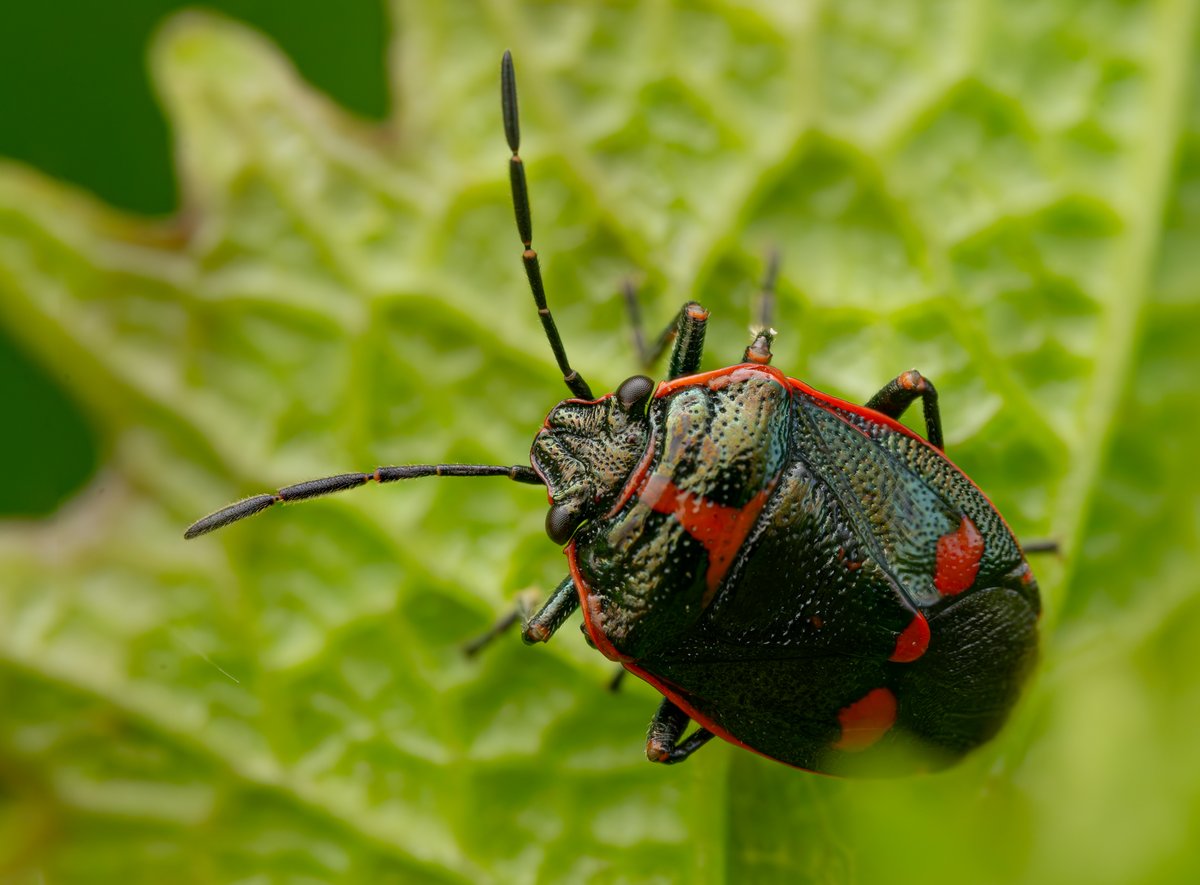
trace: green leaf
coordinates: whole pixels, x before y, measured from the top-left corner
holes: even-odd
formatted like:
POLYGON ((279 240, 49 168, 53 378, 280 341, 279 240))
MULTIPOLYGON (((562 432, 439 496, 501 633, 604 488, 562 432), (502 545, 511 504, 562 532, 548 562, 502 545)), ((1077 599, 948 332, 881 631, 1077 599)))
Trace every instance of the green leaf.
POLYGON ((793 882, 798 881, 1184 881, 1200 877, 1190 837, 1200 826, 1199 476, 1193 468, 1200 348, 1200 81, 1193 2, 959 3, 564 6, 396 3, 392 122, 370 127, 318 98, 264 40, 226 20, 178 17, 153 44, 151 65, 174 129, 186 208, 170 223, 125 216, 19 166, 0 166, 0 322, 84 404, 104 443, 101 474, 50 520, 5 525, 0 548, 0 874, 49 881, 793 882), (272 512, 187 544, 181 528, 222 502, 300 479, 394 462, 522 463, 542 417, 564 393, 527 296, 508 196, 497 95, 499 52, 509 46, 517 57, 526 161, 548 290, 573 360, 596 388, 610 389, 634 370, 617 289, 633 273, 655 324, 693 296, 713 310, 706 368, 739 356, 765 251, 777 245, 783 257, 775 364, 825 390, 860 401, 914 363, 939 384, 950 452, 992 497, 1021 537, 1057 537, 1066 555, 1036 562, 1046 602, 1043 661, 1036 682, 1001 737, 947 774, 892 781, 841 781, 804 774, 721 744, 674 769, 647 765, 640 745, 656 696, 646 685, 606 694, 607 664, 567 630, 545 649, 504 641, 479 661, 464 660, 457 644, 485 628, 521 587, 553 588, 566 565, 542 534, 543 496, 502 480, 411 482, 272 512))

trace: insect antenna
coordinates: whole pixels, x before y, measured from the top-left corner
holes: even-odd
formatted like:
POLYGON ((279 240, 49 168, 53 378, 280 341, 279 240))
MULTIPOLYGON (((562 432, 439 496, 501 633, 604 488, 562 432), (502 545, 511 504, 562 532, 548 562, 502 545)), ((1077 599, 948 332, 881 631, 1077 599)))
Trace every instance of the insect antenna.
POLYGON ((194 538, 258 513, 276 504, 304 500, 358 487, 370 482, 383 483, 431 476, 456 477, 504 476, 516 482, 543 486, 543 481, 533 469, 523 466, 441 464, 437 465, 413 465, 381 467, 370 473, 350 473, 310 480, 282 488, 273 494, 261 494, 236 502, 193 523, 183 534, 186 539, 194 538))
POLYGON ((524 166, 519 154, 520 137, 515 73, 511 53, 507 50, 503 56, 501 66, 501 87, 502 113, 506 138, 512 153, 510 161, 510 180, 517 227, 524 248, 522 258, 528 280, 543 328, 565 383, 577 398, 589 400, 594 399, 591 389, 579 373, 570 366, 560 335, 548 306, 537 253, 532 247, 532 220, 524 166))

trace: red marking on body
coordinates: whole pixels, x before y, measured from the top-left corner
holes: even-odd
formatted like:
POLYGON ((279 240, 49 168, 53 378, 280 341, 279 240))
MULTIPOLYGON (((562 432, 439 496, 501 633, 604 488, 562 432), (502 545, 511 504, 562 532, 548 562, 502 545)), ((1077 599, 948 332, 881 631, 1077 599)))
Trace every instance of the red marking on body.
MULTIPOLYGON (((661 398, 682 389, 697 386, 707 386, 711 389, 716 389, 760 375, 765 374, 791 390, 805 397, 817 405, 834 412, 841 410, 864 418, 874 424, 882 426, 911 438, 930 449, 934 454, 952 468, 977 491, 984 500, 988 500, 976 483, 945 455, 944 451, 938 449, 914 431, 892 418, 866 406, 852 403, 822 392, 797 379, 788 377, 772 366, 760 366, 752 364, 741 364, 712 371, 661 382, 655 393, 655 398, 661 398)), ((1007 530, 1003 515, 993 509, 1007 530)), ((868 436, 861 428, 856 428, 868 436)))
POLYGON ((656 512, 675 516, 687 533, 704 546, 709 560, 706 576, 706 590, 701 604, 707 607, 750 531, 775 484, 775 478, 741 508, 721 505, 687 491, 681 490, 667 477, 653 474, 646 483, 639 499, 656 512))
POLYGON ((937 541, 934 585, 942 595, 953 595, 963 592, 973 585, 979 570, 984 550, 984 540, 971 520, 964 515, 959 527, 954 531, 941 536, 937 541))
POLYGON ((584 620, 589 635, 597 650, 611 660, 621 662, 630 661, 629 657, 619 653, 605 634, 601 625, 602 615, 599 598, 592 594, 579 569, 577 557, 576 543, 573 539, 565 549, 573 582, 580 597, 584 620))
POLYGON ((733 383, 744 381, 759 375, 766 375, 781 385, 785 385, 790 381, 775 367, 750 364, 740 364, 721 369, 661 382, 655 393, 655 398, 661 398, 682 389, 699 386, 705 386, 712 390, 718 390, 733 383))
POLYGON ((731 375, 719 375, 709 380, 706 385, 710 390, 716 392, 722 390, 732 384, 734 380, 731 375))
POLYGON ((895 723, 898 704, 893 693, 887 688, 881 687, 872 690, 859 700, 841 709, 837 715, 842 731, 841 737, 832 746, 836 749, 849 752, 856 752, 864 750, 875 744, 895 723))
POLYGON ((874 424, 881 425, 901 433, 926 445, 949 463, 943 452, 934 447, 918 434, 898 421, 865 406, 845 401, 824 393, 796 379, 784 377, 783 381, 789 387, 827 410, 842 410, 862 417, 874 424))
POLYGON ((697 304, 688 305, 687 312, 689 318, 699 321, 707 320, 709 314, 708 310, 697 304))
POLYGON ((849 571, 856 571, 865 564, 865 560, 857 560, 849 559, 846 551, 844 547, 839 547, 838 552, 838 557, 849 571))
MULTIPOLYGON (((947 457, 944 451, 938 449, 914 431, 892 418, 865 406, 852 403, 822 392, 797 379, 781 376, 782 381, 794 391, 806 397, 818 405, 830 411, 842 410, 860 416, 875 424, 880 425, 909 437, 924 445, 947 465, 955 470, 990 505, 990 501, 970 476, 947 457)), ((994 512, 1011 536, 1012 532, 1002 514, 992 506, 994 512)), ((657 395, 663 395, 661 386, 657 395)))
POLYGON ((904 630, 898 636, 893 654, 888 659, 893 662, 907 663, 917 660, 926 652, 931 637, 930 628, 926 619, 919 612, 904 630))

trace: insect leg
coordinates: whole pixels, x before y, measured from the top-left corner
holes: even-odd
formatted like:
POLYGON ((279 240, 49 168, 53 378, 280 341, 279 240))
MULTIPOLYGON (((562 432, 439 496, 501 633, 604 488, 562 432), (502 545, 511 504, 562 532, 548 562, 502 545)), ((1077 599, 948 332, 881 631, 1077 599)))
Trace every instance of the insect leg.
POLYGON ((665 349, 667 343, 673 338, 675 330, 675 321, 658 337, 653 348, 649 347, 645 339, 643 322, 635 285, 632 280, 626 279, 622 284, 622 295, 625 302, 634 348, 639 365, 643 369, 649 369, 665 349))
POLYGON ((496 620, 494 624, 481 634, 463 643, 461 649, 464 655, 472 658, 502 635, 515 624, 526 619, 536 603, 538 595, 536 590, 528 590, 519 594, 512 608, 496 620))
POLYGON ((634 347, 642 369, 649 370, 673 342, 669 375, 672 379, 698 371, 704 340, 704 335, 708 312, 696 302, 688 302, 655 338, 651 345, 646 342, 641 312, 635 288, 630 280, 623 282, 622 291, 628 313, 634 347))
POLYGON ((752 328, 753 339, 749 347, 744 351, 743 362, 753 363, 761 365, 769 365, 772 357, 771 344, 776 334, 772 326, 772 318, 774 310, 776 280, 778 275, 780 259, 778 251, 773 249, 768 253, 767 264, 760 287, 758 320, 752 328))
POLYGON ((762 365, 769 365, 772 358, 771 345, 775 336, 774 329, 764 328, 757 331, 751 345, 745 349, 742 362, 762 365))
MULTIPOLYGON (((669 360, 668 379, 674 379, 684 376, 694 374, 699 370, 703 350, 706 327, 709 314, 698 302, 688 302, 682 308, 675 321, 674 342, 669 360)), ((664 346, 669 337, 665 331, 660 340, 664 346)))
POLYGON ((865 406, 897 420, 912 402, 919 396, 923 401, 927 440, 938 449, 944 449, 943 436, 936 387, 915 369, 901 374, 887 384, 867 402, 865 406))
POLYGON ((537 604, 538 595, 536 591, 525 591, 519 595, 512 609, 499 618, 486 632, 462 644, 462 652, 469 657, 475 656, 518 622, 522 622, 522 638, 528 644, 547 641, 579 606, 579 598, 571 577, 567 576, 559 585, 544 604, 530 617, 530 613, 537 604))
POLYGON ((569 574, 560 583, 550 597, 536 613, 523 624, 522 637, 526 644, 531 644, 548 641, 567 619, 580 605, 579 595, 572 578, 569 574))
POLYGON ((689 716, 665 696, 649 726, 646 747, 646 755, 650 761, 665 764, 673 764, 683 761, 713 738, 713 733, 704 728, 699 728, 686 739, 680 740, 690 721, 689 716))
POLYGON ((1057 540, 1049 539, 1040 539, 1022 543, 1022 549, 1025 554, 1061 554, 1061 549, 1060 545, 1057 540))

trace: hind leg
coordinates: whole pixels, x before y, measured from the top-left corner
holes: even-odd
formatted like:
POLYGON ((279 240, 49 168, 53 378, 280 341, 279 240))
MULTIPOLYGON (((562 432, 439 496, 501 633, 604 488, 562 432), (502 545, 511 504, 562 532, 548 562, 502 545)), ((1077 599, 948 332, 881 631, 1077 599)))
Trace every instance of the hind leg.
POLYGON ((684 761, 714 737, 713 733, 704 728, 699 728, 684 740, 682 736, 690 722, 689 716, 669 699, 664 697, 649 727, 646 746, 646 756, 652 763, 673 764, 684 761))
POLYGON ((867 402, 866 406, 894 419, 898 419, 913 401, 919 397, 923 402, 926 427, 926 437, 930 443, 940 450, 944 448, 943 436, 936 388, 931 382, 914 369, 901 374, 887 384, 867 402))

